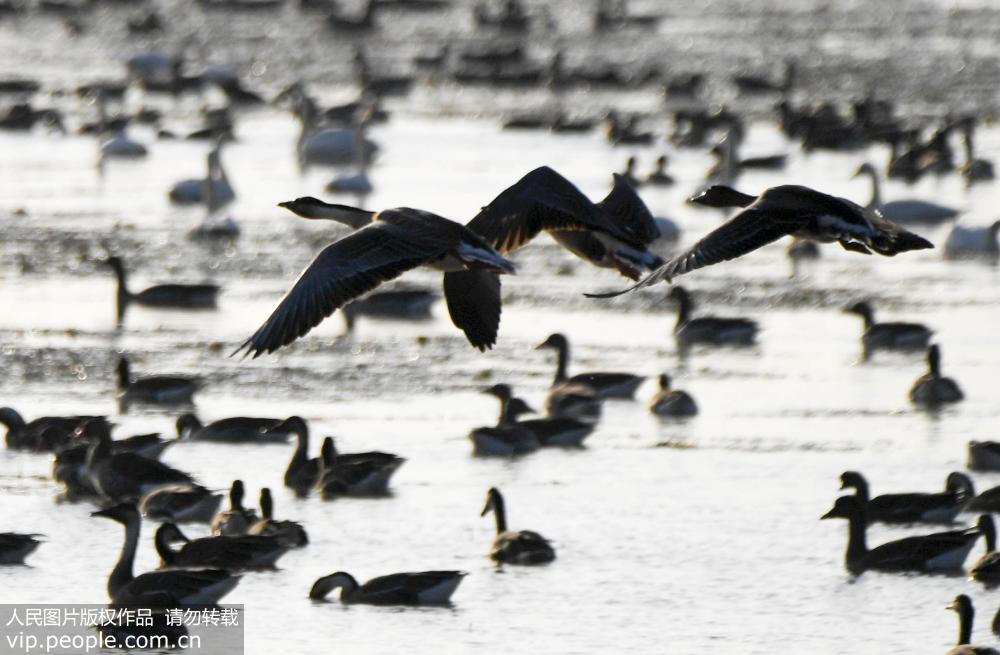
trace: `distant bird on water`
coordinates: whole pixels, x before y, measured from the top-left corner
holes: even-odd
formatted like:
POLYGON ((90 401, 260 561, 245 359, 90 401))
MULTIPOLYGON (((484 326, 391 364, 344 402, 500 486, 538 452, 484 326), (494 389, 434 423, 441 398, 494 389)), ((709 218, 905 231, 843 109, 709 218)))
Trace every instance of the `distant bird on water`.
MULTIPOLYGON (((616 292, 586 295, 599 298, 611 297, 661 282, 706 266, 737 258, 789 234, 822 242, 838 242, 847 250, 867 254, 874 252, 886 256, 893 256, 902 252, 934 247, 929 241, 887 220, 876 210, 864 208, 850 201, 797 185, 783 185, 766 190, 756 198, 728 188, 728 199, 701 203, 719 207, 734 206, 730 202, 745 209, 630 288, 616 292)), ((714 194, 715 186, 706 192, 714 194)))

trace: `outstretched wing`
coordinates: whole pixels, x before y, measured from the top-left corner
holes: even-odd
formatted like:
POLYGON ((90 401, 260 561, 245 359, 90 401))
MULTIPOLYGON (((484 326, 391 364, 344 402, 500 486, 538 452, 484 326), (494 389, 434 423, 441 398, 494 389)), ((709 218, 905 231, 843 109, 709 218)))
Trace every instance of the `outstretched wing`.
POLYGON ((622 228, 631 238, 630 245, 639 246, 645 246, 656 240, 660 235, 653 216, 645 203, 624 176, 617 173, 613 175, 613 188, 604 199, 597 203, 598 208, 614 223, 622 228))
POLYGON ((598 206, 591 202, 577 187, 551 168, 543 166, 530 172, 500 194, 467 224, 468 228, 482 236, 501 253, 511 252, 523 246, 543 230, 598 230, 630 243, 633 239, 604 215, 598 206))
POLYGON ((687 250, 669 261, 633 286, 621 291, 599 294, 585 294, 589 297, 604 298, 616 296, 663 281, 670 281, 675 277, 700 268, 739 257, 791 233, 801 224, 797 221, 785 220, 752 206, 740 212, 721 226, 704 237, 687 250))
POLYGON ((444 292, 449 314, 455 326, 462 329, 470 343, 481 351, 491 348, 496 343, 501 311, 501 285, 500 276, 492 271, 479 270, 444 272, 444 292))
POLYGON ((375 222, 342 238, 325 248, 303 272, 264 324, 232 354, 243 351, 255 358, 264 353, 270 353, 306 334, 334 311, 352 300, 411 269, 440 257, 453 245, 430 239, 410 239, 405 230, 391 224, 375 222))

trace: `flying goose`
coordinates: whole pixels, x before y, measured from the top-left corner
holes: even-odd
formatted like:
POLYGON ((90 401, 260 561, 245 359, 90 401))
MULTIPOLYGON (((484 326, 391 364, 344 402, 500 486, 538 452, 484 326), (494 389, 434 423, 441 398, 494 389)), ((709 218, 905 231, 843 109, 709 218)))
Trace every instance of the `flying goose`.
POLYGON ((488 490, 486 504, 480 516, 484 516, 491 511, 495 514, 497 534, 490 553, 490 558, 500 563, 519 564, 538 564, 552 562, 555 558, 555 551, 549 542, 538 533, 531 531, 509 531, 507 527, 504 500, 499 490, 494 487, 488 490))
POLYGON ((292 489, 296 496, 302 498, 308 496, 310 491, 315 487, 320 478, 322 465, 320 457, 309 458, 309 430, 305 420, 300 417, 291 417, 286 420, 296 436, 296 448, 284 474, 284 485, 292 489))
POLYGON ((956 571, 961 569, 966 558, 980 535, 978 527, 911 537, 885 543, 869 551, 866 542, 867 523, 865 505, 860 497, 854 496, 839 497, 831 510, 820 519, 844 518, 849 520, 849 537, 845 561, 847 570, 856 576, 868 570, 931 572, 936 571, 956 571))
POLYGON ((663 373, 658 377, 660 389, 649 402, 649 411, 659 416, 676 417, 687 417, 696 415, 698 411, 697 405, 692 397, 685 391, 671 389, 671 380, 669 374, 663 373))
POLYGON ((148 518, 169 521, 176 523, 210 523, 217 512, 222 499, 221 495, 213 492, 200 485, 184 484, 177 484, 156 488, 146 493, 140 501, 139 508, 142 514, 148 518))
POLYGON ((406 460, 396 455, 376 451, 342 454, 337 452, 333 437, 326 437, 321 447, 321 473, 317 484, 324 499, 330 499, 345 495, 352 496, 383 496, 389 493, 388 487, 391 477, 406 460))
POLYGON ((530 407, 525 404, 521 406, 515 405, 512 410, 509 405, 514 399, 510 386, 505 384, 496 384, 484 390, 485 393, 495 396, 501 401, 501 426, 512 425, 530 431, 536 438, 540 446, 573 447, 582 446, 582 441, 594 431, 595 424, 570 418, 557 417, 523 420, 517 420, 517 416, 522 413, 533 413, 530 407))
POLYGON ((122 412, 132 403, 174 406, 179 405, 189 405, 193 403, 193 394, 200 388, 200 382, 195 378, 183 376, 148 376, 131 380, 129 360, 123 354, 119 359, 117 367, 117 384, 118 388, 117 399, 122 412))
POLYGON ((136 605, 161 607, 202 606, 215 604, 238 584, 240 577, 223 570, 213 569, 153 571, 134 576, 133 565, 141 529, 141 518, 134 504, 122 503, 108 509, 94 512, 90 515, 109 518, 125 526, 125 540, 119 560, 109 576, 107 588, 109 596, 116 605, 136 605))
POLYGON ((473 454, 477 456, 509 456, 526 454, 536 450, 540 447, 539 439, 535 433, 517 422, 517 416, 526 413, 532 413, 532 409, 521 399, 514 398, 506 401, 501 400, 501 412, 496 426, 474 428, 468 435, 474 446, 473 454))
POLYGON ((258 519, 256 512, 253 508, 245 508, 242 503, 245 491, 243 481, 238 479, 233 481, 229 494, 230 502, 230 509, 216 515, 211 522, 211 531, 213 535, 232 536, 244 535, 247 531, 258 519))
POLYGON ((693 300, 685 287, 678 285, 671 288, 668 298, 676 300, 678 308, 677 320, 672 331, 680 351, 686 351, 696 344, 716 346, 750 346, 755 344, 759 326, 754 320, 738 317, 722 317, 708 316, 692 318, 691 314, 694 306, 693 300))
POLYGON ((971 440, 968 445, 968 455, 967 466, 970 470, 987 471, 1000 471, 1000 442, 994 441, 979 441, 971 440))
POLYGON ((860 166, 856 172, 855 177, 866 175, 870 177, 872 185, 872 194, 869 202, 865 209, 878 211, 885 220, 900 225, 938 225, 953 220, 960 213, 956 209, 917 199, 900 200, 882 203, 880 190, 879 177, 875 167, 866 162, 860 166))
POLYGON ((278 559, 288 551, 288 547, 280 543, 279 539, 269 536, 253 536, 249 535, 204 537, 192 540, 183 534, 176 524, 166 521, 155 531, 154 544, 163 568, 206 567, 234 571, 250 569, 274 568, 278 559), (185 544, 176 551, 171 544, 179 541, 185 544))
POLYGON ((869 485, 861 473, 854 471, 846 471, 840 476, 842 489, 853 488, 858 498, 865 504, 867 522, 900 523, 927 522, 932 523, 952 523, 958 514, 975 495, 973 483, 968 476, 960 472, 953 472, 948 475, 944 491, 937 493, 910 493, 884 494, 870 499, 869 485))
POLYGON ((24 534, 9 532, 0 533, 0 565, 12 565, 23 564, 26 557, 34 551, 41 542, 36 538, 43 535, 35 534, 24 534))
POLYGON ((953 379, 940 375, 940 348, 935 344, 930 346, 927 357, 929 371, 917 379, 910 390, 909 397, 912 403, 929 408, 937 408, 944 404, 960 402, 964 398, 963 394, 957 383, 953 379))
POLYGON ((272 418, 246 417, 231 417, 204 424, 193 414, 187 413, 180 416, 176 422, 177 438, 195 440, 234 443, 286 443, 290 432, 288 420, 272 418))
POLYGON ((628 373, 611 373, 601 372, 580 374, 569 377, 567 372, 570 356, 570 350, 568 340, 562 333, 553 333, 535 349, 553 349, 557 351, 557 367, 553 383, 553 387, 564 384, 579 385, 591 388, 600 399, 633 399, 637 388, 644 382, 644 377, 628 373))
POLYGON ((669 261, 633 286, 618 292, 587 295, 600 298, 611 297, 661 282, 706 266, 737 258, 787 235, 812 239, 821 242, 839 242, 845 249, 866 254, 873 252, 886 256, 893 256, 902 252, 934 247, 929 241, 906 230, 885 218, 876 210, 864 208, 848 200, 832 196, 799 185, 784 185, 767 189, 743 210, 689 248, 669 261))
POLYGON ((252 525, 247 532, 248 535, 266 536, 275 538, 279 543, 288 548, 302 547, 308 544, 308 536, 302 525, 298 522, 286 520, 277 520, 273 518, 273 501, 269 488, 263 487, 260 493, 260 499, 261 519, 252 525))
POLYGON ((92 488, 105 498, 114 501, 138 501, 143 495, 156 488, 174 484, 194 484, 193 478, 188 474, 155 460, 144 457, 133 452, 113 452, 110 432, 99 423, 90 422, 84 425, 85 436, 91 442, 86 455, 85 466, 86 475, 92 488))
POLYGON ((921 324, 901 322, 876 323, 874 317, 874 312, 869 302, 865 301, 860 301, 848 306, 842 311, 860 316, 864 319, 864 331, 862 336, 863 354, 865 360, 869 359, 872 352, 879 349, 903 351, 922 350, 927 348, 933 331, 921 324))
POLYGON ((450 598, 466 573, 459 571, 423 571, 425 572, 399 573, 376 577, 360 585, 349 573, 339 572, 317 579, 309 593, 310 600, 324 600, 329 593, 340 586, 340 600, 344 603, 363 603, 381 605, 442 605, 450 603, 450 598))
POLYGON ((990 514, 982 514, 979 519, 977 525, 984 537, 986 550, 969 572, 970 576, 977 581, 992 585, 1000 584, 1000 552, 996 552, 996 530, 994 522, 990 514))
POLYGON ((244 350, 253 357, 272 352, 306 334, 334 311, 367 292, 417 266, 427 265, 446 272, 444 287, 446 299, 454 324, 464 330, 471 344, 483 351, 495 344, 500 312, 499 283, 480 285, 477 278, 466 278, 459 273, 475 270, 514 274, 514 265, 499 254, 481 237, 466 227, 429 212, 408 208, 387 209, 377 213, 340 205, 330 205, 309 197, 279 204, 304 218, 337 220, 356 230, 326 247, 303 272, 268 319, 236 352, 244 350))
POLYGON ((1000 651, 990 647, 968 645, 971 639, 974 616, 974 608, 971 600, 966 594, 959 594, 947 608, 958 612, 960 623, 958 645, 948 651, 947 655, 1000 655, 1000 651))
POLYGON ((26 449, 44 451, 53 451, 62 446, 70 444, 75 431, 84 423, 91 421, 101 421, 107 423, 106 416, 56 416, 40 417, 27 422, 15 409, 3 406, 0 410, 0 422, 7 427, 5 439, 6 447, 13 449, 26 449))
POLYGON ((123 260, 116 256, 112 256, 104 261, 115 273, 117 280, 117 318, 120 323, 123 319, 128 305, 132 303, 149 307, 187 309, 211 309, 217 307, 217 297, 220 290, 219 286, 212 284, 162 284, 153 286, 138 292, 130 292, 127 285, 127 276, 123 260))

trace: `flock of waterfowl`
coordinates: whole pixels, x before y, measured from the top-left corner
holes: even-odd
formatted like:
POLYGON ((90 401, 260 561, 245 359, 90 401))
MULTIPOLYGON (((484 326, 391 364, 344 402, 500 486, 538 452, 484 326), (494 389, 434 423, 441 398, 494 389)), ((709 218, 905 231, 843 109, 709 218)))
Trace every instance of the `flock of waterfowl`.
MULTIPOLYGON (((449 319, 475 349, 484 353, 502 340, 503 276, 532 274, 515 256, 544 233, 563 250, 592 266, 622 275, 632 286, 587 292, 595 305, 630 292, 656 294, 660 288, 677 309, 673 341, 681 358, 706 349, 754 347, 767 337, 750 317, 697 315, 696 296, 675 279, 746 257, 787 236, 792 264, 822 257, 819 244, 836 244, 849 253, 890 257, 940 246, 945 258, 997 259, 1000 221, 979 228, 962 225, 959 210, 921 199, 883 201, 880 168, 858 160, 855 175, 871 178, 871 199, 865 204, 785 181, 787 155, 741 156, 751 117, 701 102, 704 74, 669 75, 657 69, 574 68, 560 47, 546 64, 530 57, 520 38, 553 17, 525 10, 517 0, 474 7, 474 24, 515 38, 465 50, 451 43, 413 57, 413 68, 429 79, 490 86, 627 89, 662 86, 669 117, 628 114, 614 106, 602 117, 571 116, 562 108, 504 117, 502 129, 581 133, 603 124, 612 146, 646 149, 628 156, 621 172, 609 173, 610 190, 596 201, 543 160, 530 170, 510 170, 510 183, 469 219, 454 220, 425 209, 402 206, 374 210, 363 206, 374 185, 373 162, 393 144, 374 142, 368 127, 391 118, 383 99, 407 95, 419 75, 392 77, 373 70, 363 43, 385 8, 432 12, 451 6, 447 0, 370 0, 356 16, 329 4, 302 1, 302 10, 329 9, 325 25, 337 35, 358 39, 353 64, 360 93, 356 101, 326 108, 297 80, 274 95, 273 106, 290 113, 302 128, 292 148, 300 170, 335 167, 339 174, 324 188, 338 203, 310 196, 273 198, 274 204, 303 219, 331 221, 341 225, 258 326, 231 352, 246 365, 296 343, 339 309, 349 332, 360 315, 410 321, 428 319, 439 294, 429 289, 381 289, 386 284, 422 266, 439 272, 449 319), (732 213, 695 240, 649 209, 640 192, 678 183, 666 167, 689 149, 706 149, 716 160, 687 202, 732 213), (738 190, 744 171, 765 172, 775 182, 767 188, 738 190), (921 231, 951 224, 943 244, 933 244, 921 231)), ((247 575, 273 569, 290 549, 312 548, 305 524, 277 517, 270 488, 252 492, 260 510, 247 506, 244 480, 204 480, 160 461, 161 454, 199 440, 241 449, 275 448, 294 439, 296 445, 283 469, 283 484, 298 499, 391 498, 390 482, 406 458, 382 451, 342 453, 328 436, 315 456, 310 451, 310 422, 295 414, 284 418, 234 416, 203 423, 194 410, 196 395, 207 382, 198 376, 134 375, 127 352, 119 352, 116 401, 122 414, 148 411, 176 413, 176 439, 152 433, 114 438, 114 423, 105 416, 52 415, 27 420, 11 407, 0 408, 8 448, 50 455, 63 500, 94 503, 92 516, 111 519, 124 527, 123 548, 106 581, 112 605, 201 606, 217 604, 247 575), (136 575, 134 565, 144 523, 158 522, 152 541, 162 567, 136 575), (227 505, 217 488, 229 487, 227 505)), ((204 123, 182 136, 209 142, 204 176, 180 180, 164 191, 171 205, 205 207, 205 220, 188 234, 193 240, 237 248, 243 228, 226 212, 243 181, 229 177, 223 165, 225 143, 238 138, 240 111, 265 104, 265 92, 247 88, 234 70, 213 67, 193 75, 182 58, 151 51, 129 59, 122 82, 83 84, 73 91, 92 100, 97 120, 81 122, 79 133, 97 135, 101 175, 115 175, 108 160, 144 158, 155 145, 136 142, 125 132, 130 124, 154 125, 160 139, 178 138, 155 109, 125 114, 125 90, 179 97, 210 86, 223 92, 227 105, 203 110, 204 123)), ((952 471, 942 492, 872 495, 862 473, 847 470, 840 478, 844 494, 822 518, 848 520, 847 569, 854 576, 870 570, 924 573, 960 570, 981 536, 987 549, 968 574, 988 586, 1000 582, 1000 560, 991 512, 1000 511, 1000 486, 977 494, 970 475, 952 471), (972 526, 905 538, 868 548, 865 532, 871 523, 952 524, 965 513, 981 514, 972 526)), ((852 102, 847 116, 837 104, 795 103, 802 66, 789 60, 781 79, 736 74, 724 82, 742 97, 775 100, 773 118, 786 137, 804 150, 845 152, 889 146, 885 177, 913 183, 926 176, 958 176, 969 186, 993 179, 992 164, 975 153, 976 116, 943 115, 917 126, 886 101, 869 96, 852 102), (960 137, 966 162, 958 163, 952 147, 960 137)), ((536 345, 555 354, 555 372, 540 413, 505 382, 467 384, 499 401, 497 420, 468 432, 474 457, 517 458, 544 448, 580 449, 599 425, 607 402, 633 401, 647 377, 627 372, 571 372, 570 340, 557 331, 536 345)), ((933 414, 965 398, 959 383, 943 374, 934 328, 916 322, 877 322, 873 300, 857 298, 842 311, 860 317, 862 365, 886 350, 926 358, 927 370, 908 389, 912 405, 933 414)), ((456 569, 390 573, 361 583, 345 571, 316 570, 319 579, 301 595, 320 602, 338 589, 342 603, 447 605, 467 573, 456 569)), ((98 264, 115 274, 118 329, 127 330, 130 306, 176 311, 214 311, 222 289, 215 283, 168 283, 137 290, 128 284, 128 262, 100 235, 93 235, 98 264)), ((493 512, 497 536, 483 554, 501 565, 538 565, 556 561, 554 545, 537 531, 509 529, 502 492, 488 481, 483 515, 493 512)), ((44 97, 32 80, 0 80, 0 98, 15 97, 0 118, 0 130, 66 129, 73 117, 33 105, 44 97)), ((699 404, 662 370, 647 411, 668 421, 698 415, 699 404)), ((660 16, 632 14, 622 2, 600 1, 594 14, 593 30, 655 30, 660 16)), ((0 564, 21 564, 42 543, 36 534, 0 533, 0 564)), ((972 471, 1000 471, 1000 443, 971 440, 967 464, 972 471)), ((960 616, 959 654, 997 652, 969 646, 974 609, 968 595, 959 594, 951 606, 960 616)), ((161 21, 152 11, 129 29, 157 32, 161 21)), ((269 0, 228 0, 235 5, 264 5, 269 0)), ((992 626, 1000 637, 1000 611, 992 626)))

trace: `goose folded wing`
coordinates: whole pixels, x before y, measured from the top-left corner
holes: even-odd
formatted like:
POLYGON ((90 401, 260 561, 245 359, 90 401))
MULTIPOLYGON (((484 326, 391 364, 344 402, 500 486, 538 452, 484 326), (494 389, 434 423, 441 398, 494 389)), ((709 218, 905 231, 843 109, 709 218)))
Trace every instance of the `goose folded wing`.
POLYGON ((886 494, 869 500, 868 510, 870 514, 892 520, 900 520, 904 521, 913 516, 917 519, 925 513, 937 509, 954 507, 958 502, 958 498, 952 494, 909 493, 905 494, 886 494))
POLYGON ((179 570, 156 571, 142 574, 133 579, 123 590, 130 598, 138 600, 137 604, 164 605, 182 605, 188 598, 198 595, 204 590, 233 577, 229 572, 218 569, 177 569, 179 570))
POLYGON ((461 574, 455 571, 427 571, 423 572, 391 574, 374 578, 364 584, 363 589, 366 597, 373 602, 418 602, 421 593, 461 574))
POLYGON ((341 306, 411 269, 440 257, 456 244, 428 238, 412 239, 407 231, 389 223, 376 222, 352 233, 326 247, 303 272, 264 324, 234 352, 244 351, 255 358, 264 353, 271 353, 303 336, 341 306))
POLYGON ((881 545, 870 551, 866 557, 868 566, 874 568, 903 570, 904 569, 921 569, 930 560, 967 545, 976 535, 967 531, 949 531, 925 536, 909 537, 881 545))

